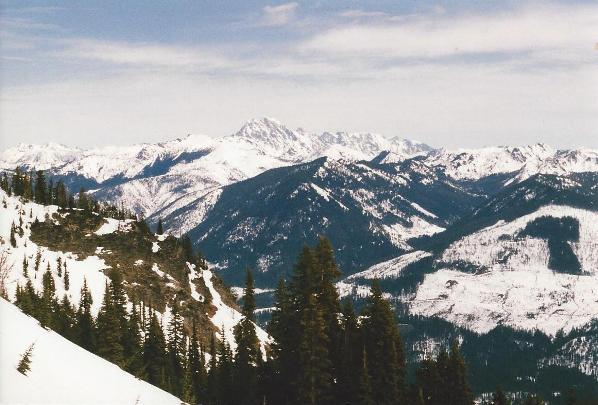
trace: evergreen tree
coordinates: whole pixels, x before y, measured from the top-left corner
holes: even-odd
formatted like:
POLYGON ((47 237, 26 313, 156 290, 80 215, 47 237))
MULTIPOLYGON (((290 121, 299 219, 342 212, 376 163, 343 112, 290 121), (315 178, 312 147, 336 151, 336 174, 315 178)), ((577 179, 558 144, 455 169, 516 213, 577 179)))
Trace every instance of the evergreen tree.
POLYGON ((235 327, 234 334, 237 345, 237 350, 235 356, 234 373, 236 400, 236 404, 255 404, 257 400, 257 366, 260 359, 260 347, 254 324, 255 320, 254 312, 256 307, 254 293, 253 277, 251 271, 247 268, 246 277, 246 286, 244 291, 242 313, 243 317, 235 327))
POLYGON ((171 305, 171 315, 168 327, 168 339, 167 343, 168 357, 168 368, 167 372, 169 380, 170 391, 177 396, 181 396, 183 387, 181 384, 184 380, 184 368, 183 368, 185 356, 185 336, 183 326, 183 319, 180 313, 180 310, 176 296, 171 305))
POLYGON ((351 299, 347 299, 342 306, 342 330, 340 353, 340 366, 338 370, 338 379, 336 393, 336 402, 343 404, 369 404, 373 403, 371 395, 371 383, 367 366, 367 357, 358 322, 351 299))
POLYGON ((31 356, 34 348, 34 344, 31 344, 28 348, 23 354, 17 366, 17 371, 24 375, 28 375, 27 374, 30 370, 31 360, 31 356))
POLYGON ((218 354, 217 373, 217 387, 218 403, 222 405, 234 405, 233 379, 233 361, 231 349, 224 333, 224 326, 222 326, 221 331, 218 354))
POLYGON ((16 167, 12 177, 12 189, 15 195, 18 196, 22 196, 24 193, 24 178, 20 168, 16 167))
POLYGON ((15 234, 16 231, 14 221, 11 226, 10 235, 10 243, 13 248, 16 248, 17 244, 15 234))
POLYGON ((161 235, 164 233, 162 220, 163 219, 159 218, 157 228, 156 234, 161 235))
POLYGON ((63 279, 64 283, 64 287, 66 291, 68 291, 70 287, 70 283, 69 274, 68 270, 66 266, 66 261, 64 264, 64 277, 63 279))
POLYGON ((280 279, 275 294, 275 307, 268 325, 268 331, 274 340, 271 345, 272 359, 271 380, 272 382, 267 389, 266 395, 270 398, 270 403, 283 404, 289 404, 294 397, 292 394, 292 386, 291 382, 296 372, 296 358, 295 333, 292 329, 291 319, 293 318, 291 298, 286 286, 284 279, 280 279))
POLYGON ((123 349, 125 361, 125 369, 130 373, 137 376, 142 376, 143 363, 142 362, 142 344, 140 330, 141 321, 140 320, 136 305, 133 303, 131 313, 128 317, 126 326, 123 332, 123 349))
MULTIPOLYGON (((123 331, 122 324, 117 313, 117 305, 114 301, 113 288, 113 283, 106 283, 104 297, 97 319, 97 353, 101 356, 120 367, 124 367, 123 331)), ((117 273, 116 270, 110 273, 117 273)))
POLYGON ((458 343, 453 340, 451 347, 449 358, 449 372, 451 384, 451 389, 449 394, 451 399, 451 404, 458 405, 469 405, 473 404, 473 395, 468 382, 465 363, 463 358, 460 353, 458 343))
POLYGON ((405 359, 401 340, 392 309, 387 301, 383 297, 378 281, 374 280, 368 306, 365 311, 365 318, 363 326, 369 370, 371 378, 372 391, 375 403, 382 405, 387 404, 402 403, 404 399, 405 383, 405 359))
POLYGON ((26 278, 28 278, 28 263, 26 255, 24 255, 23 260, 22 267, 23 265, 23 276, 26 278))
POLYGON ((149 323, 145 335, 143 350, 143 362, 146 379, 149 383, 162 388, 166 388, 166 366, 167 358, 165 337, 161 326, 155 313, 151 311, 149 323))
POLYGON ((211 405, 218 404, 220 403, 219 398, 219 393, 218 389, 219 385, 218 360, 218 357, 216 345, 216 338, 213 334, 210 341, 210 359, 208 369, 206 388, 206 402, 211 405))
POLYGON ((34 194, 35 202, 42 204, 47 204, 48 200, 46 179, 43 171, 39 169, 36 173, 35 189, 34 194))
POLYGON ((493 395, 491 404, 494 405, 510 405, 510 401, 507 398, 505 394, 499 386, 496 391, 493 395))
POLYGON ((332 366, 331 374, 336 377, 340 363, 341 332, 339 323, 340 305, 338 294, 335 284, 336 280, 340 277, 341 273, 335 261, 333 248, 330 242, 327 238, 320 236, 317 244, 314 249, 314 253, 317 264, 316 268, 318 281, 316 291, 319 306, 323 312, 325 327, 325 333, 328 338, 328 350, 332 366))
POLYGON ((55 195, 55 202, 60 208, 65 209, 68 205, 68 200, 66 188, 62 180, 59 180, 56 186, 55 195))
POLYGON ((198 402, 206 397, 205 388, 206 388, 207 378, 203 353, 200 349, 198 341, 195 319, 194 318, 192 325, 192 332, 189 340, 189 344, 187 352, 187 361, 186 390, 186 395, 187 401, 191 403, 198 402))
POLYGON ((333 385, 332 364, 329 351, 329 341, 323 308, 320 308, 317 295, 321 285, 321 275, 314 252, 309 247, 305 246, 299 256, 296 264, 291 286, 292 308, 290 323, 291 344, 297 348, 297 353, 295 361, 296 373, 290 380, 294 385, 294 396, 304 403, 313 404, 330 400, 331 392, 333 385))
POLYGON ((41 249, 38 247, 36 254, 36 256, 34 266, 34 270, 37 272, 39 269, 41 262, 42 253, 41 255, 41 249))
POLYGON ((57 273, 58 277, 62 277, 62 259, 63 258, 59 257, 57 259, 57 273))
POLYGON ((76 314, 74 306, 71 303, 66 294, 65 294, 62 299, 58 306, 59 309, 57 318, 55 324, 54 330, 61 335, 72 341, 76 341, 78 335, 78 331, 76 329, 77 324, 76 319, 76 314))
POLYGON ((77 338, 79 345, 87 350, 95 353, 96 349, 96 343, 94 319, 91 313, 91 306, 93 303, 92 297, 87 285, 85 277, 81 290, 80 299, 78 310, 76 315, 78 336, 77 338))
POLYGON ((43 276, 42 281, 43 288, 42 292, 41 303, 37 316, 42 326, 49 328, 55 328, 55 316, 57 304, 55 297, 55 293, 56 291, 54 279, 51 272, 49 263, 48 261, 47 269, 43 276))

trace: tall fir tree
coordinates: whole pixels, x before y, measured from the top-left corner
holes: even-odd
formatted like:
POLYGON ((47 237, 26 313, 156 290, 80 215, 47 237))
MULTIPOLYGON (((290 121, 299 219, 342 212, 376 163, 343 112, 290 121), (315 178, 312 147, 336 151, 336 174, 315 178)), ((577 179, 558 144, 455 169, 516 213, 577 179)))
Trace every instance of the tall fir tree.
POLYGON ((149 383, 162 388, 167 388, 166 374, 167 358, 165 337, 161 326, 158 320, 157 315, 150 309, 149 321, 145 336, 143 347, 143 362, 146 379, 149 383))
POLYGON ((451 389, 449 393, 450 404, 457 405, 472 405, 474 400, 472 392, 468 382, 465 362, 461 354, 457 341, 455 339, 451 344, 449 359, 449 372, 451 384, 451 389))
POLYGON ((206 391, 205 400, 207 404, 211 405, 215 405, 219 404, 219 393, 218 389, 219 385, 218 359, 218 355, 216 342, 216 338, 214 334, 212 334, 210 342, 210 348, 209 352, 210 358, 208 368, 206 387, 206 391))
POLYGON ((254 313, 256 306, 254 294, 254 286, 253 277, 251 271, 247 268, 246 275, 246 284, 243 299, 242 318, 234 328, 234 335, 237 346, 234 365, 234 377, 236 398, 235 402, 240 405, 249 405, 257 403, 257 367, 260 360, 260 346, 254 323, 255 319, 254 313))
POLYGON ((162 219, 160 218, 159 217, 157 227, 156 234, 161 235, 164 233, 162 219))
POLYGON ((185 357, 185 336, 183 324, 183 319, 180 313, 178 301, 175 296, 171 306, 171 314, 168 326, 168 337, 167 341, 168 361, 168 368, 167 370, 169 390, 177 396, 181 396, 183 390, 185 357))
POLYGON ((189 342, 187 353, 186 395, 186 399, 192 399, 196 402, 202 402, 206 397, 206 390, 207 376, 205 366, 205 361, 203 353, 200 348, 197 333, 195 318, 192 323, 192 330, 189 342))
POLYGON ((54 279, 51 272, 49 263, 48 261, 47 269, 43 276, 42 281, 43 290, 42 291, 41 303, 37 317, 43 327, 54 328, 56 310, 57 308, 57 303, 55 297, 56 289, 54 279))
POLYGON ((35 202, 42 204, 48 204, 48 193, 46 181, 44 173, 41 169, 36 172, 35 189, 34 194, 35 202))
POLYGON ((368 305, 365 311, 365 317, 363 325, 369 371, 371 378, 372 391, 375 403, 380 405, 404 403, 405 397, 405 365, 404 350, 391 306, 383 297, 378 281, 374 280, 368 305))
POLYGON ((116 306, 113 301, 113 297, 111 283, 106 282, 105 287, 105 291, 103 301, 97 319, 97 354, 120 367, 124 367, 124 349, 122 344, 123 336, 123 331, 116 312, 116 306))
POLYGON ((77 340, 80 346, 91 352, 96 352, 96 344, 95 323, 91 311, 91 307, 93 303, 93 299, 85 278, 84 279, 80 295, 80 300, 76 316, 77 324, 77 331, 78 333, 77 340))

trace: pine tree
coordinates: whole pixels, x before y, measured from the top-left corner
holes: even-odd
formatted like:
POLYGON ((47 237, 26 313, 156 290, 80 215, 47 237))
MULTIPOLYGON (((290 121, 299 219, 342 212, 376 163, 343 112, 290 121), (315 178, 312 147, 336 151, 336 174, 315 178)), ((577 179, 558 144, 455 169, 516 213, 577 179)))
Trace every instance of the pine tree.
POLYGON ((366 351, 371 379, 373 396, 376 403, 381 405, 399 403, 403 402, 405 388, 404 384, 405 378, 405 362, 402 344, 392 309, 389 304, 382 296, 382 292, 378 282, 374 280, 369 304, 365 311, 364 330, 364 339, 366 343, 366 351))
POLYGON ((35 189, 34 194, 35 201, 40 204, 47 204, 48 200, 48 194, 46 181, 44 173, 42 170, 38 170, 36 173, 35 189))
POLYGON ((169 383, 170 391, 177 396, 181 396, 183 387, 181 384, 184 380, 184 368, 183 368, 185 356, 185 338, 183 326, 183 319, 180 313, 180 309, 176 297, 174 298, 171 307, 171 315, 168 327, 168 339, 167 343, 168 357, 168 368, 167 372, 169 379, 169 383))
POLYGON ((206 388, 206 395, 205 399, 208 404, 212 405, 220 403, 219 398, 219 393, 218 389, 219 385, 218 359, 218 355, 216 345, 216 338, 214 334, 213 334, 210 341, 210 359, 208 369, 206 388))
POLYGON ((41 262, 42 253, 41 255, 41 249, 38 247, 36 254, 35 262, 34 266, 34 270, 37 272, 39 269, 41 262))
POLYGON ((505 394, 499 386, 496 391, 493 395, 491 404, 494 405, 510 405, 510 401, 507 398, 505 394))
POLYGON ((123 349, 125 361, 125 369, 130 373, 137 376, 142 376, 143 363, 142 362, 142 344, 140 330, 141 321, 137 310, 137 306, 133 303, 131 313, 128 317, 126 326, 123 332, 123 349))
POLYGON ((164 233, 162 220, 163 219, 159 218, 157 228, 156 234, 161 235, 164 233))
POLYGON ((293 305, 290 323, 292 344, 296 347, 297 353, 295 361, 296 373, 291 378, 295 390, 294 395, 305 403, 325 402, 330 399, 331 391, 333 385, 332 364, 328 350, 329 340, 323 311, 320 307, 317 298, 321 283, 321 274, 318 270, 317 261, 313 251, 309 247, 305 246, 299 256, 295 268, 291 290, 293 305))
POLYGON ((43 286, 41 304, 37 317, 43 327, 54 328, 55 323, 54 315, 56 312, 57 303, 55 299, 55 293, 56 291, 54 279, 51 272, 49 263, 48 261, 47 269, 43 276, 42 281, 43 286))
POLYGON ((11 226, 10 235, 10 243, 13 248, 16 248, 17 244, 15 234, 16 231, 14 221, 11 226))
POLYGON ((80 300, 76 317, 78 337, 77 338, 79 345, 87 350, 96 353, 96 341, 94 320, 91 311, 91 306, 93 303, 92 297, 87 285, 86 279, 85 278, 81 289, 80 300))
POLYGON ((166 364, 167 360, 166 345, 164 334, 155 312, 151 311, 148 327, 145 333, 145 337, 143 347, 143 362, 146 379, 149 383, 162 388, 166 389, 166 364))
POLYGON ((26 376, 29 371, 30 371, 31 359, 32 353, 34 348, 34 344, 33 342, 23 354, 17 366, 17 371, 26 376))
POLYGON ((450 392, 451 404, 458 405, 469 405, 473 404, 473 394, 468 383, 465 363, 459 349, 458 343, 454 340, 451 345, 449 360, 449 367, 450 379, 452 383, 450 392))
MULTIPOLYGON (((191 335, 189 339, 189 346, 187 352, 187 359, 186 394, 187 398, 198 402, 206 397, 205 388, 206 390, 207 376, 205 366, 205 362, 203 354, 200 349, 198 341, 195 319, 193 319, 191 335)), ((188 402, 192 403, 192 401, 188 400, 188 402)))
POLYGON ((68 291, 70 287, 70 283, 69 274, 68 270, 66 266, 66 261, 64 264, 64 277, 63 279, 64 283, 64 287, 66 291, 68 291))
POLYGON ((23 276, 26 278, 28 278, 28 263, 26 255, 24 255, 23 260, 22 267, 23 265, 23 276))
POLYGON ((76 329, 76 314, 74 306, 71 303, 66 294, 65 294, 62 299, 58 306, 58 315, 55 324, 54 330, 61 335, 72 341, 76 341, 78 335, 78 331, 76 329))
POLYGON ((56 186, 55 196, 56 198, 56 203, 60 208, 65 209, 68 205, 68 200, 66 188, 62 180, 59 180, 56 186))
MULTIPOLYGON (((97 319, 97 353, 101 356, 120 367, 124 367, 124 349, 122 344, 123 338, 123 330, 121 321, 117 313, 117 305, 114 301, 113 287, 113 283, 106 283, 104 297, 97 319)), ((110 273, 118 273, 116 270, 110 273)))
POLYGON ((335 284, 341 273, 335 261, 334 256, 333 248, 330 242, 327 238, 320 236, 314 251, 315 258, 317 262, 317 278, 319 279, 316 291, 319 307, 322 309, 325 323, 325 332, 328 337, 328 350, 330 358, 332 362, 332 373, 336 377, 340 362, 341 332, 339 322, 340 304, 337 290, 335 284))
POLYGON ((221 330, 218 354, 217 373, 217 386, 218 402, 223 405, 234 405, 233 380, 233 361, 231 349, 224 333, 224 326, 222 326, 221 330))
POLYGON ((260 359, 260 347, 254 324, 255 319, 254 312, 256 307, 254 293, 253 277, 251 271, 247 268, 246 277, 246 285, 243 299, 242 318, 236 326, 234 330, 234 334, 237 345, 237 350, 235 356, 234 370, 235 392, 237 395, 236 404, 255 404, 257 401, 257 366, 260 359))
POLYGON ((16 196, 22 196, 24 193, 24 182, 23 175, 20 168, 18 167, 17 166, 13 174, 12 181, 12 187, 13 191, 16 196))
POLYGON ((352 301, 348 299, 343 303, 342 310, 342 333, 340 347, 341 359, 338 371, 338 379, 336 393, 337 402, 344 404, 350 404, 355 402, 356 398, 362 398, 357 402, 362 403, 369 401, 371 404, 371 384, 367 367, 367 360, 365 352, 365 347, 361 338, 361 332, 359 329, 358 320, 353 307, 352 301))
POLYGON ((296 356, 295 335, 291 321, 293 317, 292 310, 292 301, 286 286, 284 279, 280 279, 275 294, 275 307, 268 325, 268 331, 273 339, 271 346, 272 358, 271 362, 273 363, 270 374, 271 382, 267 388, 266 396, 269 397, 269 403, 289 404, 294 396, 292 393, 293 387, 291 383, 296 372, 296 356))
POLYGON ((57 273, 58 277, 62 277, 62 259, 63 258, 59 257, 57 259, 57 273))

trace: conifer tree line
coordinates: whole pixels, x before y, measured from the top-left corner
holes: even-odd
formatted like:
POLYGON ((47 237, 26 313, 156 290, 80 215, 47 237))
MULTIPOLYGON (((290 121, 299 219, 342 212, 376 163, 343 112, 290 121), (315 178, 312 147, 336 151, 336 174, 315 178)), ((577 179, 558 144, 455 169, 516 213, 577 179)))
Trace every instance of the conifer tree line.
POLYGON ((9 177, 5 171, 0 178, 0 188, 10 196, 14 195, 43 205, 56 205, 63 209, 80 209, 87 213, 96 212, 104 216, 112 217, 118 219, 135 218, 134 215, 123 207, 117 207, 113 205, 98 202, 88 196, 85 189, 81 187, 78 193, 74 194, 70 193, 63 181, 59 180, 55 183, 53 178, 47 180, 44 170, 34 170, 30 172, 23 171, 20 167, 16 167, 9 179, 9 177))

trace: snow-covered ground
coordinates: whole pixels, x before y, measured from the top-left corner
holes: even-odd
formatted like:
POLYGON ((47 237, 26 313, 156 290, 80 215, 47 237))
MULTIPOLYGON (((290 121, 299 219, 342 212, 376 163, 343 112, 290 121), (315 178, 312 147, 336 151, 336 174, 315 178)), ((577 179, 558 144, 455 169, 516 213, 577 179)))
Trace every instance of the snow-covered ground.
POLYGON ((364 279, 374 279, 395 278, 399 277, 403 269, 410 264, 420 260, 431 255, 430 253, 422 251, 414 251, 375 265, 365 270, 347 277, 346 280, 351 280, 363 278, 364 279))
POLYGON ((41 404, 72 405, 87 404, 124 405, 138 404, 142 405, 157 404, 155 405, 182 404, 178 398, 129 374, 113 364, 83 349, 57 334, 40 326, 37 320, 22 313, 15 306, 0 298, 0 318, 3 326, 0 330, 0 404, 41 404), (34 343, 31 359, 30 371, 25 375, 18 372, 16 368, 23 353, 34 343))
MULTIPOLYGON (((66 294, 73 304, 78 305, 80 298, 80 291, 85 279, 93 299, 92 312, 96 317, 100 309, 103 299, 107 277, 103 271, 110 267, 97 255, 103 253, 103 247, 97 246, 95 254, 82 259, 72 252, 53 251, 43 246, 39 246, 30 239, 31 233, 30 226, 35 220, 44 221, 47 215, 52 216, 59 208, 55 206, 45 206, 30 202, 24 203, 17 197, 8 197, 4 191, 0 190, 0 252, 4 251, 8 253, 8 261, 12 268, 6 283, 10 301, 14 301, 17 285, 24 286, 27 281, 23 269, 23 258, 26 257, 28 262, 28 275, 34 287, 39 293, 42 289, 42 277, 49 265, 56 287, 56 296, 60 299, 66 294), (17 247, 12 247, 9 243, 11 225, 19 223, 19 217, 23 222, 23 237, 16 235, 17 247), (58 275, 57 266, 58 257, 65 264, 69 274, 69 290, 65 290, 63 270, 62 277, 58 275), (40 262, 38 271, 34 271, 34 263, 39 252, 40 262)), ((217 328, 225 327, 225 335, 231 347, 235 347, 234 337, 232 331, 241 318, 241 314, 224 303, 212 282, 212 272, 208 270, 201 274, 191 268, 191 281, 197 277, 203 277, 213 298, 212 303, 217 309, 212 321, 217 328)), ((101 235, 129 229, 129 221, 120 221, 107 217, 105 221, 95 233, 101 235)), ((171 276, 163 272, 155 262, 150 269, 162 278, 166 277, 171 287, 175 286, 176 280, 171 276)), ((165 329, 171 316, 168 306, 163 314, 158 314, 165 329)), ((269 342, 269 337, 265 331, 257 326, 257 334, 262 343, 269 342)), ((194 284, 190 283, 192 297, 201 302, 205 299, 196 289, 194 284)), ((166 235, 160 235, 152 245, 152 252, 159 252, 159 241, 165 239, 166 235)), ((143 259, 138 259, 135 264, 139 265, 143 264, 143 259)), ((3 325, 11 325, 2 319, 3 325)))
POLYGON ((486 332, 500 324, 528 330, 538 329, 553 336, 560 329, 566 331, 585 324, 598 315, 598 213, 572 207, 551 205, 543 207, 533 213, 509 222, 502 221, 457 241, 447 248, 442 256, 442 262, 447 263, 446 267, 426 276, 411 304, 411 313, 427 316, 437 316, 480 333, 486 332), (536 238, 512 238, 531 221, 545 215, 556 217, 570 216, 578 219, 580 224, 580 241, 572 244, 573 250, 581 262, 584 275, 560 274, 548 268, 549 253, 546 240, 536 238), (485 271, 469 274, 450 265, 459 261, 485 267, 485 271))

